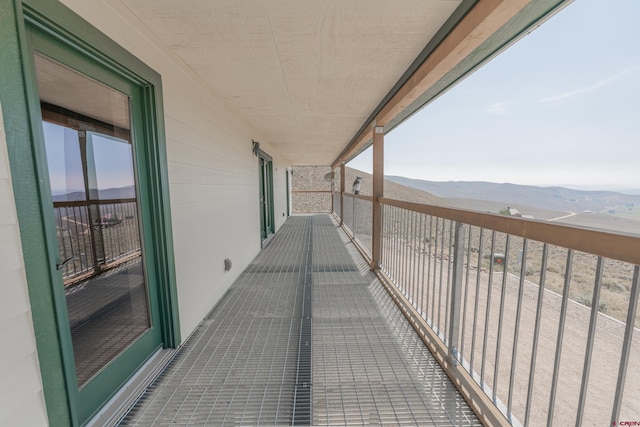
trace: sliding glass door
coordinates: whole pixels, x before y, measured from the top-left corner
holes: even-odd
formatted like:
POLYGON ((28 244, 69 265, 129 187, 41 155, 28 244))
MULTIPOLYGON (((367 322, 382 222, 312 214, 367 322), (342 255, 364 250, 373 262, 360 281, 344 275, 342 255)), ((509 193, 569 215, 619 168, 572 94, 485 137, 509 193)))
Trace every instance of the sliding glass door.
POLYGON ((151 133, 153 114, 149 86, 99 64, 91 57, 31 26, 27 26, 27 34, 33 50, 32 62, 40 111, 38 118, 42 130, 35 151, 41 153, 43 163, 42 192, 47 194, 43 208, 44 221, 49 225, 50 265, 55 266, 51 285, 56 296, 56 312, 71 408, 79 425, 89 420, 147 360, 161 348, 175 346, 178 338, 175 302, 172 298, 172 247, 167 246, 168 224, 163 214, 169 211, 162 204, 161 161, 151 133))

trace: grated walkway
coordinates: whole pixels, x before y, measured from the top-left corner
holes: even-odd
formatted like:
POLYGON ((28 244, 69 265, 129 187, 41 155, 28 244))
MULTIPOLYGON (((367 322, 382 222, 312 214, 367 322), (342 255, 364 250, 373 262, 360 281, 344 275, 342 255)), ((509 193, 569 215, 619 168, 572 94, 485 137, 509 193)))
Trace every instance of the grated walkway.
POLYGON ((361 425, 366 424, 456 426, 481 425, 463 399, 381 286, 357 251, 328 215, 291 217, 271 242, 242 274, 185 344, 164 372, 146 391, 120 423, 124 426, 177 425, 361 425))

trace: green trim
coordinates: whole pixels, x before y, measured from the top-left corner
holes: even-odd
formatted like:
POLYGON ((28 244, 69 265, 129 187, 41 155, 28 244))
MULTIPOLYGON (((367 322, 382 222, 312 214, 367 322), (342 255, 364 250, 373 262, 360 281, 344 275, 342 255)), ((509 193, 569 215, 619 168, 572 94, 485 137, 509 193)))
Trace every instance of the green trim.
POLYGON ((27 94, 35 91, 35 82, 30 75, 25 75, 25 58, 28 57, 22 7, 20 1, 2 0, 0 4, 0 38, 2 45, 0 52, 0 95, 3 105, 3 115, 17 212, 23 253, 29 262, 25 264, 34 329, 48 417, 51 425, 77 425, 77 418, 72 409, 75 405, 74 397, 69 395, 68 370, 62 351, 63 345, 59 331, 57 308, 59 304, 50 285, 53 281, 51 259, 51 250, 42 239, 47 230, 42 213, 50 195, 42 194, 38 181, 40 165, 36 162, 37 157, 35 145, 24 142, 33 140, 32 118, 33 110, 29 104, 27 94))
POLYGON ((148 214, 154 227, 152 231, 153 239, 153 247, 155 259, 165 260, 156 270, 156 275, 158 286, 160 309, 160 327, 163 338, 164 348, 176 348, 181 342, 179 322, 179 312, 176 279, 172 226, 170 209, 168 167, 162 97, 157 95, 162 94, 162 86, 159 75, 157 81, 141 88, 141 100, 142 106, 146 113, 142 118, 147 144, 145 152, 146 158, 146 164, 150 166, 148 173, 153 182, 160 184, 150 196, 150 210, 148 214))
POLYGON ((262 244, 264 248, 265 243, 275 232, 274 198, 273 179, 273 158, 260 149, 258 153, 259 161, 259 174, 260 202, 261 236, 262 244))
MULTIPOLYGON (((31 46, 37 45, 46 51, 53 49, 57 51, 56 59, 68 64, 76 62, 79 56, 89 68, 91 77, 126 93, 131 92, 135 133, 144 138, 144 148, 135 153, 141 158, 138 172, 141 186, 149 190, 148 195, 142 200, 145 256, 156 261, 147 266, 147 277, 159 284, 150 297, 160 302, 159 306, 151 308, 154 321, 153 333, 140 339, 152 341, 152 335, 161 336, 164 347, 176 347, 181 341, 180 335, 168 185, 161 76, 60 3, 47 0, 0 0, 0 97, 4 106, 3 113, 24 257, 35 332, 48 419, 51 425, 79 425, 88 419, 106 399, 104 390, 94 390, 91 382, 78 393, 65 298, 55 264, 57 257, 57 242, 52 242, 55 232, 51 210, 52 203, 48 188, 48 177, 41 122, 39 102, 31 46), (96 397, 97 401, 87 405, 84 396, 96 397), (27 30, 27 25, 37 31, 27 30)), ((131 347, 125 357, 114 361, 115 371, 122 371, 121 364, 143 365, 150 353, 131 347)), ((116 388, 124 381, 116 375, 112 379, 104 372, 95 378, 116 388)))

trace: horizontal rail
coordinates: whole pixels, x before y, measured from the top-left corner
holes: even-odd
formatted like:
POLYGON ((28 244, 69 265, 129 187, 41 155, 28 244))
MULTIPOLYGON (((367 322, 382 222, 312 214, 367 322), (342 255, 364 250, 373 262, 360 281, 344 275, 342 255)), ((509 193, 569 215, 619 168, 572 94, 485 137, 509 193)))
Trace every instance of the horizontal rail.
POLYGON ((134 203, 138 202, 136 198, 124 198, 122 199, 102 199, 98 200, 94 199, 89 200, 69 201, 54 201, 53 204, 54 208, 65 207, 76 207, 96 205, 109 205, 113 204, 134 203))
POLYGON ((291 190, 291 193, 334 193, 330 190, 291 190))
MULTIPOLYGON (((460 222, 513 235, 604 257, 640 265, 640 236, 597 230, 575 226, 544 222, 536 220, 509 217, 502 215, 414 203, 385 198, 381 198, 379 203, 386 205, 460 222)), ((352 197, 361 197, 363 196, 348 195, 352 197)))
POLYGON ((68 201, 54 202, 54 210, 58 240, 59 258, 66 261, 60 267, 65 286, 70 286, 94 276, 130 260, 141 256, 141 247, 139 236, 138 206, 135 197, 124 199, 68 201))
POLYGON ((356 194, 347 193, 343 193, 343 196, 352 198, 357 199, 363 200, 371 202, 373 201, 373 197, 371 196, 356 194))

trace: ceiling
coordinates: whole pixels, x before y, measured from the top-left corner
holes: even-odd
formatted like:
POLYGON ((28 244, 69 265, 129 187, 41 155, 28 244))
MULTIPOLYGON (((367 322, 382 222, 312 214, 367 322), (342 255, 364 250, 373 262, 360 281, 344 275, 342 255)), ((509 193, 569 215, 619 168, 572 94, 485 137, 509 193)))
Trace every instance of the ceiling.
MULTIPOLYGON (((479 18, 464 16, 467 29, 453 40, 432 68, 442 76, 467 57, 471 51, 495 32, 530 0, 227 0, 112 0, 120 2, 154 33, 255 131, 261 142, 267 142, 284 160, 293 165, 331 164, 368 123, 377 108, 429 44, 437 46, 432 40, 452 16, 462 20, 460 10, 474 7, 468 15, 478 14, 479 18)), ((402 108, 387 112, 396 118, 402 109, 404 115, 419 94, 405 92, 409 98, 396 101, 402 108)), ((410 81, 411 87, 420 85, 410 81)))
POLYGON ((461 0, 239 0, 193 0, 180 2, 172 0, 122 0, 125 5, 165 43, 268 142, 293 164, 330 164, 353 137, 368 117, 442 25, 460 4, 461 0))

